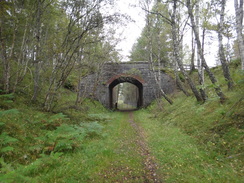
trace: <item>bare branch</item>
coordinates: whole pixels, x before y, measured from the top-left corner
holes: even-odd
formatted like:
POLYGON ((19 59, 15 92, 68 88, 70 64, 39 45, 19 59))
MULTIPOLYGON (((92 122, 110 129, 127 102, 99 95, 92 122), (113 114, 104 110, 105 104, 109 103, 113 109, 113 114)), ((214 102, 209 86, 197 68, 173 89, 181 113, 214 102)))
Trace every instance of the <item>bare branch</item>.
POLYGON ((171 25, 172 23, 172 21, 168 18, 162 14, 158 12, 155 12, 147 10, 145 8, 141 8, 148 13, 158 15, 160 15, 166 22, 167 23, 171 25))

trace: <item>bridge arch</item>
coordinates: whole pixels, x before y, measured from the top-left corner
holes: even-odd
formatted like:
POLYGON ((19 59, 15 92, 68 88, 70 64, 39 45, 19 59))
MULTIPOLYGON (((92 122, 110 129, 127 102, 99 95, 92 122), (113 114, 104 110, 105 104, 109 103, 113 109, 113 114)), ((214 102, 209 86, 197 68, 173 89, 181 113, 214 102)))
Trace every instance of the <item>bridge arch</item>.
POLYGON ((109 105, 110 109, 114 109, 115 108, 114 104, 115 102, 113 98, 113 91, 114 87, 121 83, 127 82, 132 84, 136 86, 138 89, 138 94, 137 108, 139 108, 143 106, 143 85, 145 82, 141 77, 133 75, 124 74, 121 74, 114 76, 108 80, 107 84, 109 91, 109 105))
MULTIPOLYGON (((131 83, 137 87, 140 92, 140 98, 138 101, 139 107, 147 107, 156 98, 160 97, 161 93, 159 86, 155 80, 154 74, 148 62, 130 62, 114 63, 108 62, 103 65, 97 73, 92 73, 84 77, 81 82, 79 91, 81 96, 86 97, 91 97, 97 100, 107 108, 113 108, 112 101, 113 103, 113 99, 111 99, 113 91, 112 90, 115 86, 121 83, 126 82, 131 83)), ((171 75, 161 70, 161 83, 160 85, 166 94, 173 93, 176 89, 176 85, 174 80, 171 75)), ((113 98, 116 99, 116 96, 113 98)))

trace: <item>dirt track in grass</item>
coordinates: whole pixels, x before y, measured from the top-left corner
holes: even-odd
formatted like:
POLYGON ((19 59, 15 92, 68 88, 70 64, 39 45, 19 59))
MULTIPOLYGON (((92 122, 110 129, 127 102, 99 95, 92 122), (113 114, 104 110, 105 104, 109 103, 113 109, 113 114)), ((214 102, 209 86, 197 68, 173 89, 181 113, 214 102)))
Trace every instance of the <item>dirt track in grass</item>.
MULTIPOLYGON (((106 168, 99 172, 100 182, 113 183, 164 183, 162 176, 158 171, 159 167, 156 163, 157 161, 151 153, 146 139, 146 135, 143 128, 140 126, 140 122, 135 120, 133 111, 123 111, 117 116, 121 116, 114 123, 114 130, 111 134, 110 139, 113 146, 112 152, 112 156, 108 155, 107 160, 109 165, 106 168)), ((111 147, 111 143, 110 145, 107 147, 111 147)))
POLYGON ((139 124, 134 121, 134 117, 133 112, 128 112, 129 116, 129 122, 136 133, 136 141, 138 148, 138 153, 142 156, 144 167, 144 176, 143 174, 144 182, 147 183, 161 183, 163 182, 162 179, 157 173, 158 166, 157 165, 155 162, 155 158, 151 155, 150 150, 148 146, 146 141, 146 137, 143 129, 139 124))

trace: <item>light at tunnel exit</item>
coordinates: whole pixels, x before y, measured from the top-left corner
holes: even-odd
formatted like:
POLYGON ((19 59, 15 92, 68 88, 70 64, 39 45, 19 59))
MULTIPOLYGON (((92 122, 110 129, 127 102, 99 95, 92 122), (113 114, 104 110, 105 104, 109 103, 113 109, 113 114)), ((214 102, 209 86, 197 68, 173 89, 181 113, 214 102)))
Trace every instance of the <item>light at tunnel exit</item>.
POLYGON ((128 82, 124 82, 117 85, 113 88, 113 104, 115 109, 120 110, 133 110, 138 108, 139 94, 139 90, 137 86, 128 82))

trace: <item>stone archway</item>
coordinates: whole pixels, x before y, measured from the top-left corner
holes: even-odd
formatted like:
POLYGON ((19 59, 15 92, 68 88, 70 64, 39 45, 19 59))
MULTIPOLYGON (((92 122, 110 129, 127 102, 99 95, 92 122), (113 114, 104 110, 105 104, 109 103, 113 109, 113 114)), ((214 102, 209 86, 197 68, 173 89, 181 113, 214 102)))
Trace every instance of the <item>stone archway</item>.
MULTIPOLYGON (((97 73, 93 73, 86 76, 82 79, 79 90, 80 90, 80 95, 84 97, 91 97, 97 100, 107 108, 112 108, 111 101, 113 102, 111 98, 111 89, 119 83, 128 82, 133 84, 137 87, 140 92, 140 98, 138 101, 138 107, 146 107, 156 98, 160 97, 161 93, 159 86, 156 82, 153 71, 150 69, 150 65, 146 62, 113 63, 109 62, 103 65, 97 73)), ((168 94, 173 93, 176 89, 175 81, 170 75, 163 71, 161 73, 161 83, 160 85, 167 95, 168 94)))
POLYGON ((126 82, 130 83, 134 85, 138 88, 138 90, 139 96, 138 94, 137 108, 139 108, 143 106, 143 88, 144 80, 137 76, 124 74, 120 74, 113 77, 107 82, 107 84, 109 91, 109 105, 110 109, 114 109, 113 92, 113 88, 119 84, 122 83, 126 82))

